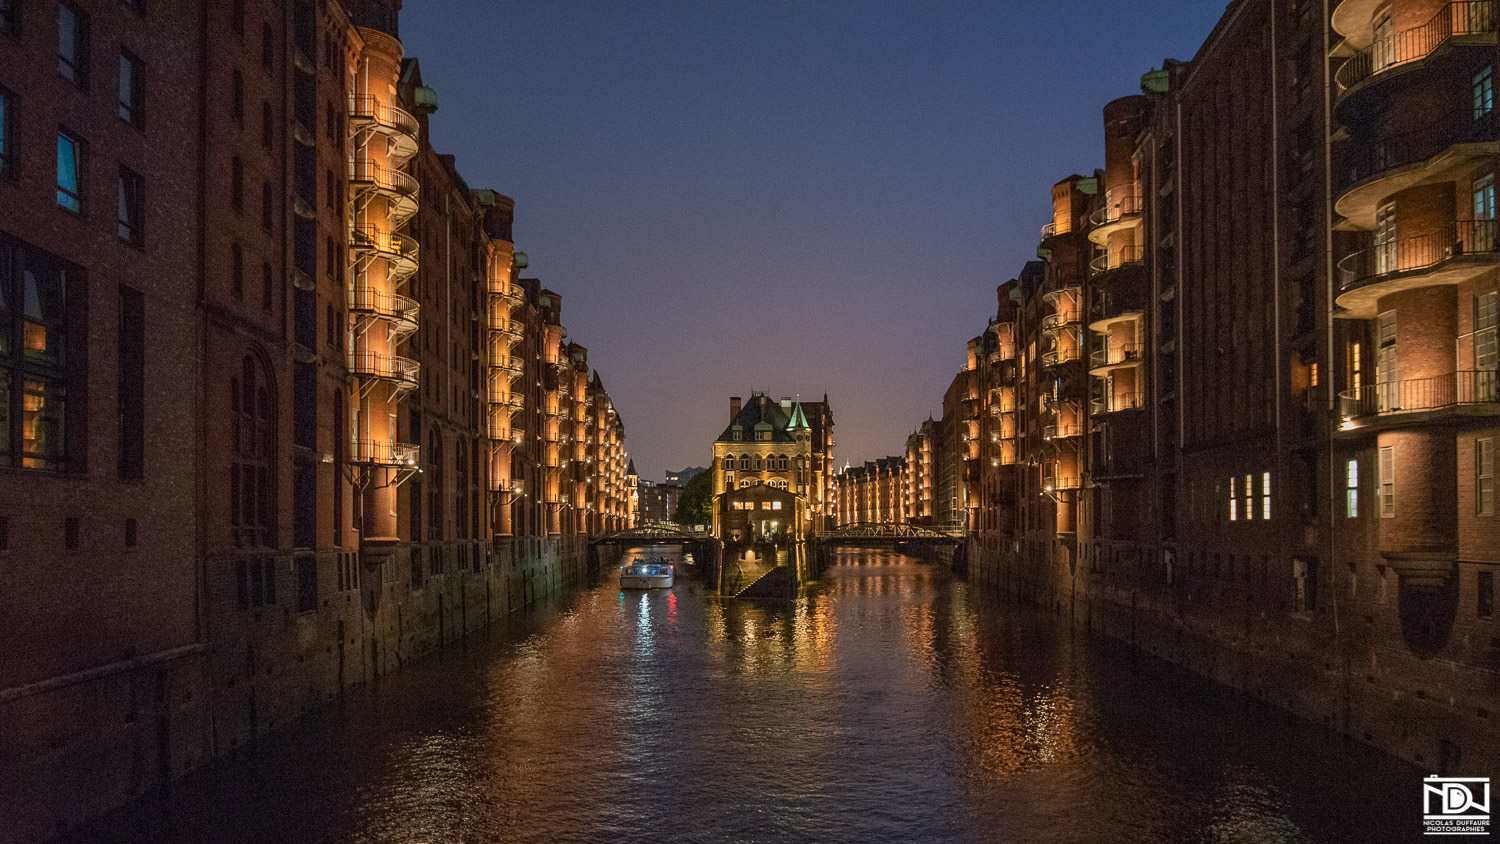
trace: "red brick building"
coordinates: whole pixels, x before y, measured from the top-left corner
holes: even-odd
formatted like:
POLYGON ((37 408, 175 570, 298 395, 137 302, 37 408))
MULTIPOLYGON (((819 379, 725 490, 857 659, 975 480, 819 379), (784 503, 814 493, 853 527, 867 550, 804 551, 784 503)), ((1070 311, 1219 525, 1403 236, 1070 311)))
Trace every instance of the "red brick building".
POLYGON ((275 729, 340 692, 470 631, 583 573, 588 535, 630 526, 635 510, 621 420, 582 346, 564 341, 559 295, 517 276, 525 261, 512 242, 513 202, 491 190, 473 190, 427 137, 437 99, 396 35, 396 3, 292 1, 214 5, 26 3, 0 6, 0 208, 0 264, 0 626, 15 656, 0 667, 0 722, 6 723, 9 772, 0 791, 0 819, 18 840, 38 840, 275 729))

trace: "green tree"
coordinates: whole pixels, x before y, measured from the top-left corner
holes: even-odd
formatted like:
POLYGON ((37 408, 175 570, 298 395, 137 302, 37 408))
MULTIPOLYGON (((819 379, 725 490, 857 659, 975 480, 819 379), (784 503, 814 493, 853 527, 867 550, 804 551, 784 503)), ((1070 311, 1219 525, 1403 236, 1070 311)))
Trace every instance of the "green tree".
POLYGON ((712 521, 712 512, 711 471, 704 471, 694 475, 684 487, 673 518, 676 523, 689 526, 696 525, 709 525, 712 521))

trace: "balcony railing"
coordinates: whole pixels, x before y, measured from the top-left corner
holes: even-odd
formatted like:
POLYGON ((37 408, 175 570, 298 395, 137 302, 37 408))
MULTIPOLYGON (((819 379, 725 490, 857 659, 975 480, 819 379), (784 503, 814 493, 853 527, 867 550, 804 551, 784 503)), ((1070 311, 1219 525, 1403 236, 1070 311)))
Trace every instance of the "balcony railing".
POLYGON ((1116 393, 1091 399, 1091 412, 1096 415, 1140 408, 1144 406, 1145 392, 1129 392, 1127 393, 1116 393))
POLYGON ((1101 226, 1117 222, 1127 216, 1141 214, 1141 203, 1139 193, 1134 184, 1108 190, 1105 195, 1105 204, 1090 215, 1090 225, 1101 226))
POLYGON ((1140 352, 1140 344, 1131 343, 1127 344, 1117 344, 1090 352, 1090 368, 1095 369, 1139 360, 1140 352))
POLYGON ((1388 381, 1344 391, 1340 395, 1340 414, 1349 419, 1381 415, 1433 411, 1460 406, 1493 403, 1497 401, 1497 372, 1493 370, 1465 370, 1427 378, 1388 381))
POLYGON ((420 452, 419 446, 413 444, 367 439, 356 439, 351 442, 350 462, 357 464, 372 464, 386 466, 416 466, 419 460, 420 452))
POLYGON ((371 377, 393 382, 401 389, 416 389, 419 385, 420 365, 415 361, 405 357, 375 353, 350 352, 348 366, 351 373, 366 377, 371 377))
POLYGON ((1077 313, 1070 310, 1065 312, 1049 314, 1042 319, 1041 327, 1044 332, 1054 332, 1062 329, 1079 321, 1077 313))
POLYGON ((524 324, 507 313, 491 310, 488 315, 488 329, 504 337, 516 340, 521 339, 524 335, 524 324))
POLYGON ((393 104, 382 104, 373 97, 366 97, 351 96, 349 102, 349 118, 355 122, 372 121, 381 126, 415 138, 419 131, 418 120, 408 112, 393 104))
POLYGON ((1052 237, 1056 236, 1057 232, 1055 223, 1049 223, 1040 228, 1040 239, 1044 241, 1052 237))
POLYGON ((508 373, 513 376, 518 375, 524 372, 524 364, 520 358, 508 354, 491 359, 490 367, 508 373))
POLYGON ((1464 255, 1496 257, 1500 244, 1497 240, 1496 220, 1456 221, 1436 232, 1390 241, 1351 253, 1338 263, 1342 292, 1388 276, 1425 270, 1464 255))
POLYGON ((1494 31, 1495 23, 1493 0, 1458 0, 1449 3, 1425 23, 1417 27, 1377 38, 1370 47, 1346 61, 1334 76, 1341 93, 1375 75, 1425 58, 1456 36, 1482 35, 1494 31))
POLYGON ((1074 425, 1050 425, 1042 427, 1042 438, 1049 441, 1057 439, 1072 438, 1080 436, 1081 432, 1078 426, 1074 425))
POLYGON ((349 163, 348 173, 350 182, 370 184, 381 190, 413 198, 419 193, 419 184, 415 178, 408 173, 380 165, 369 159, 356 159, 349 163))
POLYGON ((1130 265, 1139 264, 1145 259, 1143 249, 1139 246, 1130 246, 1106 252, 1092 259, 1089 265, 1091 274, 1097 275, 1130 265))
POLYGON ((397 323, 394 327, 399 333, 406 334, 416 330, 418 326, 420 307, 416 301, 408 297, 397 294, 389 294, 371 287, 355 287, 349 289, 347 299, 348 307, 351 312, 372 314, 397 323))
POLYGON ((1352 149, 1339 193, 1344 193, 1350 188, 1387 171, 1418 164, 1429 160, 1451 147, 1467 143, 1494 143, 1496 139, 1496 117, 1493 109, 1478 114, 1471 108, 1462 108, 1451 112, 1433 123, 1418 129, 1384 138, 1352 149))
POLYGON ((1069 475, 1065 476, 1042 476, 1041 481, 1043 492, 1053 492, 1061 490, 1073 490, 1081 487, 1081 480, 1078 476, 1069 475))

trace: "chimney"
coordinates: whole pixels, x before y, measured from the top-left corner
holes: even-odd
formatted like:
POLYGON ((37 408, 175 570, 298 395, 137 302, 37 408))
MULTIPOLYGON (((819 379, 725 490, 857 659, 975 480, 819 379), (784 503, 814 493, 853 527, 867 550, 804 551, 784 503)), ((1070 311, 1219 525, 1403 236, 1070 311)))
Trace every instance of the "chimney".
POLYGON ((781 397, 780 402, 780 406, 783 412, 790 414, 792 407, 792 401, 790 397, 781 397))
POLYGON ((741 410, 741 397, 730 397, 730 424, 733 424, 737 418, 741 410))

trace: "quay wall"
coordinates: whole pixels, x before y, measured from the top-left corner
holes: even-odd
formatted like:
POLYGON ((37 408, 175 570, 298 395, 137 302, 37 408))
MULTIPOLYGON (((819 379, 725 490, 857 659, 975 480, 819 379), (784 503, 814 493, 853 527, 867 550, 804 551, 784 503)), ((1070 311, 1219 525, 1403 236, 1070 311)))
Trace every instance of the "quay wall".
POLYGON ((1155 588, 1121 581, 1084 564, 1070 566, 970 544, 968 581, 975 586, 1018 603, 1046 609, 1087 635, 1107 636, 1429 770, 1450 775, 1491 775, 1500 765, 1489 702, 1496 697, 1495 679, 1440 653, 1423 659, 1400 645, 1399 636, 1384 636, 1356 606, 1325 602, 1311 613, 1289 613, 1258 598, 1255 589, 1202 582, 1181 574, 1155 588))
POLYGON ((585 536, 508 539, 497 543, 438 543, 398 547, 377 567, 363 567, 353 552, 345 559, 319 560, 320 581, 314 607, 300 610, 295 558, 275 558, 275 600, 243 611, 233 570, 206 559, 200 566, 200 642, 160 653, 123 655, 117 663, 27 686, 0 690, 0 825, 7 841, 48 841, 82 822, 161 789, 190 770, 253 745, 257 739, 336 699, 344 689, 374 682, 408 663, 450 646, 550 594, 581 587, 595 565, 585 536))

